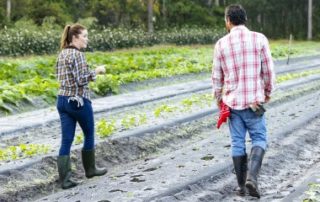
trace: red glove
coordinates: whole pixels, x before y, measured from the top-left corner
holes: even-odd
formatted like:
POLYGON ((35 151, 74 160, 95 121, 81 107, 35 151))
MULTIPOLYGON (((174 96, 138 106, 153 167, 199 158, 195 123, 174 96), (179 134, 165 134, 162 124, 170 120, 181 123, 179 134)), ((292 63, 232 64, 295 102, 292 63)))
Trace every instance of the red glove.
POLYGON ((227 121, 227 119, 230 115, 230 110, 228 106, 222 102, 221 101, 220 107, 219 118, 217 124, 217 128, 219 129, 222 124, 227 121))

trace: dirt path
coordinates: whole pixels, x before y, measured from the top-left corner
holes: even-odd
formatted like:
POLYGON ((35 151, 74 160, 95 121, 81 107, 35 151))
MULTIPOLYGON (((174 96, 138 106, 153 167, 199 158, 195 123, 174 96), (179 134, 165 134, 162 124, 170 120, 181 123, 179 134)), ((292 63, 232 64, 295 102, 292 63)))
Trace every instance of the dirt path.
MULTIPOLYGON (((112 136, 107 139, 97 139, 97 160, 100 164, 109 168, 109 173, 105 176, 88 180, 84 178, 80 157, 81 145, 74 145, 72 153, 72 159, 76 178, 84 181, 81 185, 73 189, 64 191, 60 189, 57 182, 56 155, 59 143, 60 126, 53 108, 30 113, 38 119, 29 122, 28 116, 24 114, 10 117, 5 120, 0 118, 0 124, 7 126, 0 132, 0 147, 22 143, 33 143, 50 144, 52 148, 49 154, 16 161, 0 162, 0 201, 131 201, 236 201, 251 200, 250 197, 240 198, 234 195, 235 177, 232 173, 229 133, 226 125, 219 131, 214 129, 216 118, 212 116, 217 110, 214 105, 193 106, 186 111, 176 111, 156 119, 152 117, 152 111, 158 104, 178 105, 181 100, 197 94, 210 93, 210 80, 199 82, 192 82, 188 85, 178 84, 174 86, 158 88, 156 92, 148 90, 118 96, 113 98, 106 98, 95 100, 96 112, 96 119, 113 117, 118 120, 126 115, 137 111, 148 114, 148 122, 141 126, 125 130, 121 128, 112 136)), ((304 179, 303 172, 311 176, 311 170, 315 169, 318 164, 318 151, 311 152, 313 147, 319 147, 318 139, 313 132, 319 131, 319 118, 320 79, 319 75, 312 75, 305 78, 297 79, 281 83, 273 97, 272 103, 267 106, 268 110, 267 114, 269 134, 269 147, 261 174, 261 189, 263 193, 262 201, 282 200, 286 198, 295 199, 302 194, 293 194, 296 188, 300 186, 304 179)), ((316 69, 320 60, 302 61, 295 64, 283 67, 280 71, 293 71, 300 70, 305 65, 316 69)))
MULTIPOLYGON (((242 198, 234 195, 235 177, 232 173, 232 168, 229 147, 228 129, 224 127, 222 131, 214 130, 210 127, 199 128, 194 138, 172 148, 160 150, 157 154, 142 160, 112 168, 107 176, 93 179, 88 181, 84 184, 73 189, 56 193, 39 200, 42 201, 101 201, 105 200, 112 201, 237 201, 251 200, 250 196, 242 198)), ((301 97, 281 105, 268 109, 269 146, 260 176, 260 185, 263 195, 261 201, 280 200, 294 190, 295 183, 307 172, 309 168, 319 162, 320 158, 319 153, 319 140, 317 131, 320 127, 320 119, 314 117, 319 117, 320 113, 318 101, 320 97, 320 92, 316 92, 301 97), (308 122, 314 119, 312 123, 308 122)), ((207 117, 201 120, 202 124, 212 122, 211 118, 207 117)), ((195 122, 189 126, 195 128, 195 122)))

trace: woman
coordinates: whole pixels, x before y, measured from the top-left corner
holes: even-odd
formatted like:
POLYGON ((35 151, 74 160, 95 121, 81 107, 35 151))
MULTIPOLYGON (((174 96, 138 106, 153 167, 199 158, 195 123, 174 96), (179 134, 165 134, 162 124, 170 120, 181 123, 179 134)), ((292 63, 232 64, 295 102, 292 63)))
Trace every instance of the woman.
POLYGON ((57 103, 57 107, 61 121, 62 137, 61 145, 57 162, 60 181, 63 189, 67 189, 75 186, 78 184, 71 180, 70 149, 75 135, 76 123, 78 122, 84 134, 84 145, 82 151, 82 161, 84 168, 86 177, 89 178, 103 175, 107 172, 106 168, 98 169, 95 165, 94 132, 94 123, 93 112, 90 99, 90 94, 88 84, 96 79, 96 74, 101 74, 105 73, 105 68, 101 66, 96 68, 95 71, 90 71, 84 55, 85 54, 79 50, 87 47, 88 39, 88 33, 86 28, 78 23, 73 25, 67 25, 63 32, 61 40, 61 51, 57 59, 56 70, 57 78, 60 84, 57 103))

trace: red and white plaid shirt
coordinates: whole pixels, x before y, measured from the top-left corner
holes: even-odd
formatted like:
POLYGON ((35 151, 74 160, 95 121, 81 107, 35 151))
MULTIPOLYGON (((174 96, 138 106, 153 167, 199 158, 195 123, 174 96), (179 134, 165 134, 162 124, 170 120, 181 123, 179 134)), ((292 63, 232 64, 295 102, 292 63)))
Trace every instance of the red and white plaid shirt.
POLYGON ((248 30, 243 24, 232 28, 230 32, 216 43, 214 53, 214 67, 212 73, 213 89, 215 98, 219 101, 222 101, 231 108, 234 109, 240 110, 248 108, 250 104, 259 102, 260 103, 265 101, 265 96, 270 96, 275 84, 275 79, 274 66, 267 38, 262 34, 248 30))

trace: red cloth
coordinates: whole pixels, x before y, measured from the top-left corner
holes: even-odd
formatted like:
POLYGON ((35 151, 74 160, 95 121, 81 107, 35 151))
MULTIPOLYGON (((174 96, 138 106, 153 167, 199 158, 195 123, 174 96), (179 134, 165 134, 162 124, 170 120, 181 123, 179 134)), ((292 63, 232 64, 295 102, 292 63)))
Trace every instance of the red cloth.
POLYGON ((219 129, 222 124, 227 121, 227 120, 230 115, 230 110, 228 106, 223 102, 221 102, 219 112, 219 118, 217 124, 217 128, 219 129))

